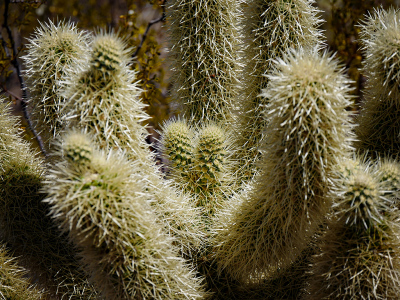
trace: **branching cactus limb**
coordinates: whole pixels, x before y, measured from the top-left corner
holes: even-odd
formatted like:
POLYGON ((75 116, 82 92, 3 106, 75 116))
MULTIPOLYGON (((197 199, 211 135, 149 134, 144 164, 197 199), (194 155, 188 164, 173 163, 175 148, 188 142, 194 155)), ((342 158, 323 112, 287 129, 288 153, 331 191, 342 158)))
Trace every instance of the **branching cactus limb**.
POLYGON ((79 133, 74 132, 66 136, 60 150, 60 156, 63 152, 69 154, 52 169, 46 188, 50 194, 46 201, 51 205, 51 215, 58 220, 62 230, 69 233, 71 240, 82 249, 82 257, 87 264, 91 277, 106 299, 200 299, 204 296, 199 281, 181 259, 176 256, 178 252, 172 245, 173 241, 156 221, 151 209, 148 198, 152 197, 151 193, 143 193, 144 179, 140 175, 132 171, 132 164, 116 152, 111 152, 107 155, 97 150, 88 139, 85 143, 79 133))
POLYGON ((344 109, 351 104, 348 81, 334 59, 326 53, 319 55, 316 49, 310 51, 300 50, 289 52, 284 60, 278 59, 274 72, 269 77, 269 88, 261 95, 270 99, 266 109, 269 121, 265 143, 265 153, 261 163, 261 173, 254 179, 254 184, 229 202, 232 207, 223 213, 216 234, 216 259, 221 269, 226 269, 235 278, 246 280, 264 275, 267 270, 272 271, 277 268, 284 268, 294 260, 308 244, 315 231, 324 218, 332 204, 332 197, 330 191, 337 179, 336 166, 343 156, 349 155, 351 141, 349 113, 344 109))
POLYGON ((183 252, 190 252, 192 246, 200 243, 199 231, 195 224, 199 214, 192 208, 186 195, 173 189, 169 184, 164 182, 156 168, 151 154, 145 141, 147 134, 146 127, 141 124, 149 117, 143 110, 144 104, 139 100, 140 91, 135 80, 135 73, 129 70, 128 66, 130 62, 128 54, 130 50, 126 48, 125 42, 112 33, 100 32, 92 43, 92 49, 90 61, 81 63, 86 66, 78 70, 71 70, 70 76, 66 80, 66 90, 64 95, 67 99, 65 118, 78 128, 92 135, 94 140, 103 149, 113 148, 124 151, 130 160, 140 164, 140 166, 136 166, 136 171, 145 179, 142 186, 144 193, 153 192, 152 205, 169 232, 178 238, 179 245, 183 252))
POLYGON ((18 261, 15 257, 11 257, 8 252, 5 246, 3 244, 0 248, 0 298, 3 300, 12 299, 37 300, 42 299, 46 299, 46 295, 43 290, 39 290, 36 286, 32 285, 26 277, 27 271, 18 265, 18 261))
POLYGON ((321 253, 315 256, 312 266, 312 274, 310 281, 309 296, 304 299, 354 299, 355 295, 360 299, 398 299, 400 291, 400 257, 398 252, 400 248, 398 217, 398 212, 389 208, 392 202, 384 198, 385 188, 376 178, 379 174, 370 174, 365 170, 361 169, 353 174, 343 185, 343 193, 341 198, 335 205, 335 212, 328 225, 329 229, 321 239, 320 244, 321 253))
POLYGON ((316 15, 318 11, 312 5, 314 1, 302 0, 279 0, 275 1, 265 0, 245 0, 243 24, 244 32, 244 43, 243 60, 246 66, 241 77, 241 91, 236 104, 239 108, 239 113, 236 117, 234 124, 234 141, 237 151, 235 157, 238 162, 237 169, 237 176, 239 181, 248 181, 255 173, 255 163, 260 157, 260 149, 264 135, 264 130, 268 121, 263 114, 264 106, 269 100, 264 97, 259 97, 261 90, 266 88, 269 80, 265 75, 272 71, 273 60, 283 56, 289 48, 297 48, 301 46, 305 48, 313 48, 318 44, 322 33, 316 27, 322 22, 316 15))
POLYGON ((186 118, 195 124, 206 120, 230 122, 232 118, 233 99, 237 96, 237 91, 239 66, 238 61, 239 39, 238 26, 240 1, 234 0, 206 0, 202 1, 180 0, 168 1, 167 13, 167 21, 169 26, 170 44, 170 59, 173 72, 173 84, 172 97, 181 104, 186 118))
POLYGON ((57 136, 62 128, 61 117, 61 112, 62 106, 65 101, 61 94, 62 84, 60 83, 65 75, 65 70, 74 65, 88 52, 89 37, 87 33, 77 29, 73 23, 61 21, 55 24, 50 21, 47 23, 43 23, 37 30, 27 45, 27 49, 28 53, 23 58, 26 68, 25 76, 29 85, 30 97, 28 100, 28 104, 32 113, 31 115, 36 127, 44 142, 48 151, 51 147, 50 141, 57 136))
POLYGON ((399 138, 400 130, 400 119, 398 114, 400 107, 400 90, 399 86, 400 80, 400 10, 392 8, 386 11, 382 9, 378 9, 372 14, 368 16, 365 22, 360 25, 361 31, 360 35, 366 57, 364 61, 364 71, 368 78, 365 95, 365 100, 358 121, 359 125, 356 131, 359 141, 355 144, 358 149, 363 152, 368 151, 368 155, 375 158, 377 156, 389 156, 396 159, 400 153, 400 142, 399 138))
POLYGON ((144 105, 140 102, 139 97, 141 91, 137 85, 135 73, 128 68, 130 49, 126 48, 125 42, 112 33, 99 32, 91 44, 92 49, 88 60, 81 60, 80 65, 68 71, 69 75, 65 80, 65 89, 64 96, 67 100, 63 112, 65 121, 70 121, 71 125, 82 129, 93 135, 95 141, 99 143, 101 147, 105 149, 109 147, 127 151, 128 156, 134 159, 142 158, 143 152, 139 149, 144 147, 144 137, 147 133, 145 128, 139 123, 148 119, 148 115, 143 111, 144 105))
POLYGON ((28 144, 19 136, 19 125, 15 118, 11 116, 8 105, 0 104, 0 111, 0 203, 1 207, 0 214, 0 224, 1 238, 19 258, 21 265, 28 269, 30 275, 37 280, 39 285, 47 290, 53 299, 67 298, 72 299, 95 299, 95 294, 91 288, 76 256, 76 249, 69 244, 65 235, 61 235, 48 215, 49 206, 42 202, 45 195, 41 193, 42 183, 44 179, 44 167, 42 161, 35 156, 30 149, 28 144))

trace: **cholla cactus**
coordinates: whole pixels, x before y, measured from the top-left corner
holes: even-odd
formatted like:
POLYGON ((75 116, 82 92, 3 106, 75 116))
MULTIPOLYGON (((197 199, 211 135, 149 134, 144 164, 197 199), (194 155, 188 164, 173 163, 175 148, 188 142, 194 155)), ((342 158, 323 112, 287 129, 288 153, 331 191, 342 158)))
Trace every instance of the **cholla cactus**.
POLYGON ((200 235, 196 226, 197 212, 191 207, 187 197, 174 189, 162 180, 154 164, 151 154, 145 141, 147 133, 145 126, 140 123, 149 117, 143 110, 144 106, 139 99, 140 90, 135 82, 135 73, 129 70, 128 65, 130 61, 128 54, 130 50, 126 48, 125 42, 112 33, 101 33, 94 40, 92 44, 92 53, 89 63, 82 62, 81 69, 71 71, 70 76, 66 81, 66 90, 64 95, 68 100, 65 107, 66 114, 64 117, 72 122, 72 126, 77 127, 92 135, 94 140, 104 149, 112 148, 125 151, 129 159, 138 163, 133 166, 136 170, 145 180, 142 186, 144 192, 152 192, 154 197, 151 202, 170 233, 179 237, 180 246, 183 252, 190 252, 192 246, 200 243, 200 235))
POLYGON ((27 101, 32 112, 31 115, 36 127, 46 146, 46 151, 51 148, 51 140, 58 135, 62 127, 60 119, 61 115, 60 111, 64 102, 64 98, 61 95, 62 84, 59 82, 64 79, 66 69, 76 64, 88 51, 88 34, 82 31, 78 30, 74 24, 70 22, 59 22, 56 24, 50 21, 41 25, 27 44, 27 55, 23 57, 27 69, 25 73, 31 96, 27 101))
POLYGON ((167 19, 169 23, 170 45, 171 43, 170 58, 173 71, 173 79, 174 87, 172 91, 172 97, 182 105, 186 118, 195 124, 205 120, 220 121, 230 121, 232 117, 231 113, 233 101, 237 94, 238 75, 239 67, 237 56, 239 44, 238 33, 239 7, 240 1, 234 0, 205 0, 201 1, 183 0, 168 1, 167 14, 167 19))
POLYGON ((162 226, 158 224, 150 206, 151 193, 144 193, 142 186, 147 184, 146 179, 132 170, 132 166, 127 160, 117 153, 104 154, 96 149, 78 133, 74 132, 66 137, 59 154, 77 153, 78 155, 66 156, 66 161, 59 162, 52 170, 46 186, 49 196, 45 201, 51 204, 51 215, 59 221, 62 230, 69 233, 71 240, 82 249, 81 255, 87 264, 92 280, 106 299, 200 299, 203 295, 199 282, 181 259, 177 257, 178 252, 172 245, 173 240, 164 233, 162 226), (79 155, 85 148, 90 155, 79 155))
POLYGON ((394 206, 400 209, 400 193, 399 195, 400 187, 400 166, 399 162, 394 159, 388 158, 383 158, 378 161, 377 166, 377 177, 379 181, 383 184, 386 191, 384 194, 384 196, 393 201, 394 206))
POLYGON ((196 196, 196 205, 204 208, 207 218, 214 215, 222 206, 223 201, 228 197, 232 188, 233 181, 230 177, 230 163, 227 158, 229 151, 229 145, 226 133, 221 127, 214 124, 209 124, 200 129, 195 144, 195 151, 193 176, 187 185, 187 189, 191 190, 196 196))
POLYGON ((65 237, 57 230, 48 214, 48 206, 42 202, 45 195, 40 192, 45 171, 41 160, 36 157, 31 151, 28 144, 19 136, 18 123, 15 118, 11 116, 7 105, 0 104, 0 160, 1 164, 0 177, 0 224, 1 238, 20 259, 21 264, 29 270, 31 275, 38 279, 38 283, 47 289, 53 297, 67 297, 71 299, 95 299, 95 294, 87 282, 86 277, 80 268, 80 264, 75 254, 75 248, 70 245, 65 237))
POLYGON ((171 161, 171 173, 170 177, 178 188, 188 193, 193 196, 197 207, 201 207, 205 210, 203 214, 208 219, 213 216, 218 209, 222 208, 222 203, 231 193, 233 182, 230 173, 231 163, 228 156, 230 148, 229 139, 225 131, 222 127, 212 123, 203 125, 201 128, 194 129, 188 126, 185 121, 178 120, 168 122, 164 127, 164 132, 162 138, 162 150, 167 159, 171 161))
POLYGON ((254 279, 265 276, 266 271, 272 271, 277 268, 284 268, 294 260, 308 244, 332 204, 332 197, 329 192, 337 178, 336 164, 350 151, 349 140, 350 123, 349 114, 345 109, 350 103, 348 82, 334 59, 326 53, 319 55, 316 49, 309 52, 301 49, 287 54, 284 60, 280 59, 276 62, 276 68, 269 78, 269 87, 262 96, 270 99, 266 109, 269 122, 265 144, 265 154, 261 162, 261 172, 255 179, 254 184, 229 202, 232 207, 223 213, 216 237, 216 259, 222 269, 226 269, 235 278, 248 281, 250 276, 254 279))
POLYGON ((389 210, 390 201, 384 198, 384 188, 375 178, 378 174, 368 174, 366 170, 359 170, 348 180, 344 182, 344 196, 336 205, 335 214, 330 220, 328 226, 329 230, 320 240, 321 253, 314 258, 308 299, 398 299, 400 292, 400 259, 399 252, 400 246, 398 218, 393 216, 398 212, 389 210))
POLYGON ((145 128, 139 123, 149 118, 143 110, 144 105, 139 101, 140 90, 135 82, 135 73, 128 68, 130 49, 126 49, 125 42, 112 33, 101 32, 93 39, 91 53, 89 61, 83 61, 70 72, 64 83, 66 88, 64 95, 67 101, 63 111, 65 112, 64 119, 72 122, 71 126, 76 126, 89 132, 102 148, 115 148, 125 150, 130 157, 137 159, 144 152, 137 149, 144 147, 143 137, 146 133, 145 128))
POLYGON ((400 96, 399 82, 400 78, 400 11, 392 8, 387 11, 380 9, 375 10, 373 14, 368 16, 366 20, 361 26, 361 36, 365 54, 364 67, 364 71, 368 78, 366 90, 365 102, 358 120, 359 125, 356 132, 360 141, 356 143, 356 147, 363 152, 368 151, 368 155, 373 157, 378 156, 390 156, 396 159, 400 153, 400 142, 398 138, 400 131, 400 119, 398 113, 400 106, 399 100, 400 96))
POLYGON ((316 15, 318 11, 312 6, 315 1, 303 0, 278 0, 274 1, 266 0, 244 0, 245 5, 243 22, 244 33, 244 42, 243 59, 245 66, 241 81, 242 91, 236 102, 240 112, 234 123, 234 142, 236 151, 235 158, 238 162, 237 169, 237 178, 241 181, 247 181, 255 174, 255 162, 259 159, 265 127, 268 121, 263 114, 264 106, 269 100, 264 97, 259 97, 261 90, 266 88, 269 80, 265 75, 272 71, 273 60, 283 56, 289 48, 296 48, 301 46, 305 48, 313 48, 318 44, 321 33, 316 29, 321 21, 316 15))
POLYGON ((6 250, 5 246, 0 246, 0 297, 2 300, 13 299, 36 300, 42 299, 46 299, 45 293, 30 283, 26 277, 27 272, 23 268, 18 265, 18 263, 14 257, 10 257, 7 250, 6 250))
POLYGON ((161 150, 164 155, 170 162, 170 166, 172 174, 172 177, 177 177, 177 182, 182 180, 181 176, 185 177, 189 176, 188 173, 193 166, 194 154, 194 134, 193 129, 189 126, 185 120, 176 119, 178 120, 172 120, 165 123, 162 129, 161 150))

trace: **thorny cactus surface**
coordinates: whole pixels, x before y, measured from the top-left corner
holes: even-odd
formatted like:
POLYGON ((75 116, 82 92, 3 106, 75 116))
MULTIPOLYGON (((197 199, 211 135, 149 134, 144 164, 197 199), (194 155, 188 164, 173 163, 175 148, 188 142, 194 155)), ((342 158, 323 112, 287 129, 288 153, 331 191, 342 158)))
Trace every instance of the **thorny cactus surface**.
POLYGON ((328 222, 329 231, 320 240, 321 253, 315 256, 312 265, 312 274, 310 279, 309 296, 305 299, 398 299, 400 292, 400 261, 398 252, 400 248, 398 217, 398 211, 389 209, 390 201, 384 197, 385 190, 383 185, 376 180, 377 174, 369 174, 365 166, 363 170, 359 170, 343 183, 343 197, 335 204, 335 212, 328 222))
POLYGON ((373 157, 382 156, 398 157, 400 153, 400 142, 398 138, 400 131, 400 119, 398 113, 400 109, 400 91, 399 87, 400 79, 400 11, 392 8, 388 10, 378 9, 368 16, 365 22, 360 25, 363 48, 366 57, 364 63, 364 70, 368 79, 365 94, 365 100, 358 121, 359 125, 356 131, 359 140, 355 145, 360 151, 367 152, 369 156, 373 157))
POLYGON ((300 47, 313 48, 318 44, 321 34, 317 27, 321 21, 316 15, 318 11, 312 6, 314 1, 302 0, 279 0, 275 1, 263 0, 244 0, 244 16, 241 20, 244 33, 244 45, 242 61, 246 63, 240 79, 240 94, 235 103, 239 110, 234 123, 234 130, 235 158, 238 162, 237 167, 237 179, 246 182, 256 173, 256 161, 261 157, 260 148, 265 137, 265 129, 268 119, 263 116, 264 106, 270 101, 265 97, 259 97, 261 90, 267 88, 269 79, 266 75, 273 69, 273 60, 285 56, 287 49, 300 47))
POLYGON ((44 141, 47 151, 51 148, 51 142, 53 138, 57 137, 62 128, 61 115, 61 109, 65 100, 60 94, 63 87, 61 81, 65 75, 65 70, 69 67, 75 68, 76 63, 84 57, 88 51, 89 35, 85 32, 77 29, 76 25, 70 22, 59 22, 55 24, 50 21, 47 23, 43 23, 36 31, 34 35, 27 44, 28 52, 23 58, 25 62, 26 70, 25 75, 29 88, 30 96, 27 100, 32 113, 32 118, 39 133, 44 141))
POLYGON ((58 221, 63 232, 68 233, 72 242, 79 247, 91 279, 104 298, 109 299, 202 299, 201 286, 183 260, 177 256, 179 252, 173 246, 173 240, 163 231, 163 227, 157 223, 149 202, 152 197, 151 193, 144 193, 142 187, 146 179, 136 173, 126 159, 119 154, 111 152, 107 154, 99 151, 92 145, 90 140, 86 140, 78 133, 74 132, 66 136, 58 155, 66 154, 65 161, 58 162, 52 169, 45 188, 49 195, 45 202, 49 202, 51 215, 58 221))
POLYGON ((252 187, 231 200, 232 208, 225 211, 221 218, 221 224, 216 233, 216 258, 221 269, 226 269, 235 278, 245 281, 262 277, 278 268, 284 268, 296 259, 309 242, 331 206, 332 198, 330 191, 336 179, 336 166, 342 157, 350 152, 349 140, 350 118, 345 109, 350 103, 348 94, 348 82, 334 59, 326 53, 319 55, 316 49, 310 51, 300 50, 289 52, 285 58, 277 60, 274 72, 269 77, 269 87, 262 96, 269 98, 266 110, 269 121, 266 132, 265 153, 260 165, 261 172, 255 179, 252 187))
POLYGON ((233 101, 237 94, 239 65, 238 61, 239 39, 238 22, 240 1, 234 0, 204 0, 200 1, 184 0, 168 0, 167 15, 171 46, 169 58, 173 72, 173 84, 172 97, 181 104, 185 116, 192 125, 207 120, 213 121, 230 122, 232 118, 233 101))
POLYGON ((75 248, 69 244, 65 236, 56 229, 51 219, 48 215, 49 206, 41 201, 46 197, 41 192, 45 170, 42 162, 30 149, 28 144, 19 136, 18 123, 15 118, 11 116, 8 105, 0 104, 0 160, 1 164, 0 177, 0 224, 1 238, 19 258, 21 265, 30 270, 29 275, 37 279, 40 286, 46 286, 53 297, 67 297, 71 299, 94 299, 95 293, 88 283, 87 278, 81 269, 75 248))

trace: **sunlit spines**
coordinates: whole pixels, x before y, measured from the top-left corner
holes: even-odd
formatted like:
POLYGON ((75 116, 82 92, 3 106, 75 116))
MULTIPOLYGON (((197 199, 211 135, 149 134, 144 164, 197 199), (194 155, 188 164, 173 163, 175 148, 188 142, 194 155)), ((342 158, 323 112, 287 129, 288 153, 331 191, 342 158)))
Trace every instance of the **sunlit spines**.
POLYGON ((2 299, 17 299, 32 300, 47 299, 47 296, 43 290, 40 290, 32 284, 26 276, 27 271, 18 265, 18 259, 14 257, 10 256, 5 246, 1 244, 0 249, 0 294, 2 299))
POLYGON ((269 122, 266 130, 265 153, 260 163, 260 173, 251 187, 232 199, 230 203, 240 202, 225 212, 216 236, 216 257, 221 269, 226 269, 236 278, 247 280, 250 275, 254 278, 273 268, 284 268, 293 261, 307 245, 318 226, 331 207, 333 196, 330 192, 338 180, 337 166, 342 157, 349 155, 351 138, 350 114, 344 109, 351 104, 348 81, 332 56, 326 53, 319 55, 317 49, 310 51, 300 50, 289 52, 285 58, 277 61, 275 70, 269 77, 269 88, 262 94, 269 99, 266 111, 269 122))
POLYGON ((399 237, 398 212, 389 209, 390 201, 384 197, 385 191, 384 185, 378 181, 376 173, 369 173, 367 166, 353 174, 349 181, 344 180, 341 196, 335 204, 334 215, 329 218, 327 233, 322 236, 319 244, 320 253, 314 257, 311 272, 310 283, 307 300, 320 299, 354 299, 355 294, 360 299, 397 299, 400 291, 400 264, 399 251, 400 241, 399 237))
POLYGON ((389 156, 393 158, 397 158, 400 150, 400 143, 398 139, 400 132, 400 125, 398 112, 400 108, 400 91, 399 87, 400 79, 400 10, 391 8, 386 11, 381 8, 367 16, 365 21, 360 26, 361 31, 360 33, 363 50, 365 57, 363 69, 367 78, 365 93, 365 98, 361 112, 357 119, 359 126, 355 129, 359 140, 355 145, 362 152, 368 152, 368 155, 374 158, 378 156, 389 156))
POLYGON ((181 104, 185 116, 192 125, 206 120, 230 122, 232 118, 233 101, 237 94, 238 74, 240 68, 238 59, 239 41, 239 32, 238 21, 240 17, 239 5, 241 1, 231 0, 205 0, 201 1, 181 0, 173 0, 168 2, 166 11, 169 30, 170 50, 170 60, 173 73, 172 84, 173 82, 172 98, 181 104))
POLYGON ((261 90, 266 88, 269 80, 265 75, 269 74, 273 67, 273 61, 278 58, 283 57, 288 49, 301 47, 308 48, 313 48, 320 42, 321 32, 317 27, 322 22, 317 15, 318 11, 313 5, 314 1, 302 0, 279 0, 275 1, 257 0, 244 0, 244 10, 242 22, 244 33, 244 41, 243 60, 245 67, 241 76, 241 92, 236 102, 239 110, 234 123, 234 140, 236 151, 235 158, 238 162, 236 172, 239 181, 248 181, 256 172, 256 161, 261 157, 260 148, 265 135, 265 127, 268 122, 263 113, 264 105, 268 103, 268 98, 259 97, 261 90))
POLYGON ((48 23, 41 23, 41 27, 37 29, 27 45, 27 54, 21 58, 24 58, 26 68, 25 75, 29 89, 30 96, 27 100, 31 111, 31 116, 37 130, 41 136, 47 150, 51 149, 51 140, 58 135, 63 126, 60 119, 61 115, 62 106, 65 101, 61 94, 62 86, 62 81, 64 78, 66 69, 72 67, 88 53, 89 34, 85 32, 77 29, 76 25, 71 22, 62 21, 55 23, 48 21, 48 23))
MULTIPOLYGON (((132 299, 136 297, 143 299, 157 299, 165 297, 169 299, 200 299, 203 295, 199 281, 178 255, 177 249, 173 246, 174 240, 165 233, 162 224, 158 223, 151 207, 154 195, 149 191, 145 192, 144 186, 148 185, 147 178, 135 170, 133 165, 118 152, 101 152, 91 145, 92 158, 84 167, 77 168, 75 162, 69 159, 57 163, 49 176, 46 189, 50 196, 45 200, 51 204, 51 215, 57 219, 63 231, 68 232, 71 240, 83 250, 81 254, 87 265, 92 279, 96 286, 107 299, 132 299)), ((58 153, 62 156, 63 150, 58 153)))
POLYGON ((147 135, 146 128, 140 123, 148 119, 148 115, 143 110, 145 105, 138 99, 141 91, 138 86, 135 73, 127 67, 130 62, 125 42, 114 33, 99 32, 92 42, 92 50, 88 59, 81 61, 79 67, 69 70, 68 76, 65 80, 65 90, 63 95, 67 100, 64 110, 64 119, 71 122, 71 126, 75 126, 93 135, 93 139, 103 148, 111 148, 125 150, 130 157, 137 159, 145 154, 138 149, 145 147, 144 137, 147 135))
POLYGON ((203 125, 199 130, 195 140, 195 149, 192 175, 190 182, 187 183, 187 189, 191 191, 195 196, 197 206, 204 208, 204 213, 207 218, 214 216, 217 211, 222 208, 223 203, 233 191, 233 181, 231 177, 231 167, 232 163, 229 157, 229 153, 230 147, 228 135, 222 127, 212 123, 203 125))
POLYGON ((193 142, 194 134, 193 129, 189 126, 185 120, 172 120, 165 123, 162 129, 162 136, 161 143, 162 147, 161 151, 169 161, 171 165, 171 172, 175 173, 174 175, 179 177, 181 176, 185 176, 189 169, 193 167, 194 151, 194 147, 193 142))

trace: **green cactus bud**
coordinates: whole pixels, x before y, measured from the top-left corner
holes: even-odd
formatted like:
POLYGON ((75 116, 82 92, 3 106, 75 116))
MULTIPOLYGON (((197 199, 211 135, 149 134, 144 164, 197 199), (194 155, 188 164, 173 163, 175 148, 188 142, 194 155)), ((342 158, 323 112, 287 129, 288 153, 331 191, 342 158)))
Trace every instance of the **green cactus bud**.
POLYGON ((208 0, 202 1, 180 0, 168 1, 166 13, 169 24, 170 58, 173 74, 172 80, 174 84, 171 97, 180 103, 187 119, 194 124, 207 120, 226 122, 232 119, 231 111, 233 107, 233 100, 237 94, 239 63, 238 64, 239 37, 237 24, 239 17, 239 1, 231 0, 208 0))
POLYGON ((185 120, 176 119, 178 120, 172 120, 165 123, 162 129, 162 140, 161 138, 162 149, 161 150, 164 155, 171 163, 171 172, 184 176, 192 166, 194 155, 193 137, 194 135, 191 128, 190 128, 185 120))
POLYGON ((5 246, 0 246, 0 294, 2 299, 19 300, 17 299, 31 300, 46 299, 46 296, 43 290, 39 290, 36 286, 32 285, 26 277, 27 271, 23 268, 18 265, 18 262, 15 257, 10 257, 10 256, 5 246))
POLYGON ((326 53, 319 55, 316 49, 309 51, 300 49, 288 53, 284 60, 278 60, 274 71, 269 77, 269 87, 262 96, 267 97, 269 102, 266 108, 269 123, 266 130, 265 154, 260 164, 260 172, 250 187, 228 202, 233 207, 223 214, 216 236, 216 258, 221 268, 225 268, 235 278, 242 280, 256 279, 277 268, 284 268, 293 262, 310 241, 332 204, 331 190, 338 179, 337 166, 343 156, 349 155, 350 147, 350 118, 345 109, 350 103, 348 81, 332 56, 326 53))
POLYGON ((398 208, 400 208, 400 201, 399 203, 400 197, 399 193, 400 187, 400 164, 396 160, 389 158, 386 158, 378 160, 377 167, 378 180, 383 184, 386 190, 384 196, 394 202, 393 204, 398 208))
POLYGON ((93 139, 103 148, 112 148, 124 150, 133 158, 137 159, 144 152, 140 148, 146 147, 143 137, 147 135, 145 128, 140 123, 148 118, 147 114, 142 110, 144 106, 138 98, 141 91, 137 86, 135 73, 127 67, 130 62, 128 54, 131 50, 126 48, 125 42, 112 33, 100 32, 93 40, 89 61, 81 61, 80 65, 70 72, 65 81, 65 91, 63 95, 67 99, 63 117, 66 123, 71 120, 71 125, 79 128, 93 135, 93 139))
POLYGON ((71 241, 82 249, 81 255, 87 264, 92 280, 106 299, 159 299, 163 298, 174 299, 200 299, 203 295, 199 281, 178 256, 178 252, 172 244, 173 240, 163 231, 163 227, 157 222, 150 205, 153 195, 143 191, 143 185, 147 185, 147 179, 137 172, 133 171, 132 164, 119 154, 99 152, 92 144, 91 148, 92 158, 85 168, 71 169, 66 161, 57 163, 51 171, 46 189, 50 195, 45 201, 51 204, 51 215, 58 220, 63 231, 69 233, 71 241))
POLYGON ((93 299, 97 296, 88 283, 85 275, 80 268, 79 260, 75 255, 77 250, 69 244, 66 236, 60 235, 48 213, 49 209, 48 205, 42 202, 46 195, 41 192, 45 172, 42 161, 31 151, 29 146, 19 135, 19 123, 10 114, 8 105, 0 104, 0 111, 0 142, 0 160, 1 164, 0 173, 0 204, 2 208, 0 212, 0 228, 2 240, 10 246, 15 255, 19 256, 21 265, 29 269, 30 275, 37 279, 40 286, 45 287, 55 299, 66 297, 70 299, 93 299), (4 155, 4 148, 9 154, 4 155))
POLYGON ((241 113, 237 115, 233 127, 235 133, 233 137, 236 151, 234 159, 238 161, 236 168, 238 180, 246 182, 256 173, 256 161, 261 157, 260 147, 261 149, 265 136, 264 131, 268 120, 263 116, 264 105, 268 102, 268 98, 259 97, 261 90, 266 88, 269 80, 266 76, 272 69, 274 60, 285 55, 287 49, 300 47, 312 48, 317 45, 322 34, 317 28, 321 21, 317 16, 318 11, 312 4, 316 1, 300 0, 279 0, 275 1, 257 0, 245 0, 244 17, 242 23, 244 34, 244 42, 243 61, 245 66, 241 81, 242 92, 235 103, 241 113))
POLYGON ((31 116, 37 130, 41 136, 47 150, 51 149, 51 140, 58 135, 62 127, 62 122, 60 121, 61 111, 64 100, 61 94, 63 86, 61 82, 65 76, 66 70, 76 64, 88 51, 88 33, 79 31, 73 23, 61 21, 56 24, 50 21, 47 23, 43 23, 36 31, 27 45, 27 54, 21 58, 25 61, 26 69, 25 75, 30 93, 28 104, 31 110, 31 116))
POLYGON ((368 16, 364 22, 360 26, 361 30, 360 34, 365 56, 364 65, 364 71, 368 79, 366 86, 365 98, 361 112, 357 120, 359 124, 356 128, 356 132, 359 140, 355 145, 361 152, 367 152, 370 157, 382 156, 389 156, 393 158, 397 158, 400 152, 400 142, 398 139, 400 132, 400 119, 398 113, 400 106, 399 98, 400 94, 399 84, 400 76, 400 46, 399 42, 400 30, 400 10, 391 8, 387 11, 380 9, 376 9, 374 13, 368 16))
POLYGON ((320 241, 320 254, 316 255, 313 260, 308 299, 354 299, 355 295, 360 299, 397 299, 400 292, 400 261, 398 252, 400 248, 399 229, 397 211, 388 210, 389 201, 383 197, 384 189, 376 178, 376 174, 370 174, 365 170, 360 170, 354 174, 350 180, 344 182, 342 199, 335 204, 335 214, 330 219, 327 231, 320 241))
POLYGON ((194 163, 195 169, 191 172, 192 176, 191 180, 186 185, 187 189, 195 192, 197 202, 197 206, 202 206, 205 210, 205 217, 213 216, 218 209, 222 208, 222 203, 228 196, 232 181, 230 177, 229 162, 227 158, 229 143, 225 132, 221 127, 214 124, 209 124, 200 129, 195 144, 195 154, 194 163))

